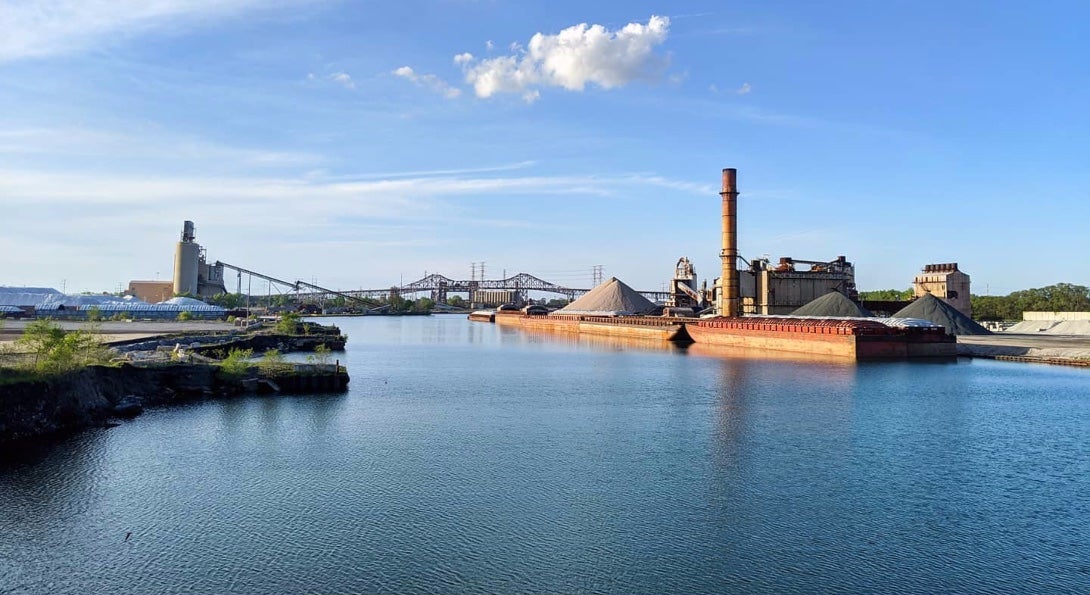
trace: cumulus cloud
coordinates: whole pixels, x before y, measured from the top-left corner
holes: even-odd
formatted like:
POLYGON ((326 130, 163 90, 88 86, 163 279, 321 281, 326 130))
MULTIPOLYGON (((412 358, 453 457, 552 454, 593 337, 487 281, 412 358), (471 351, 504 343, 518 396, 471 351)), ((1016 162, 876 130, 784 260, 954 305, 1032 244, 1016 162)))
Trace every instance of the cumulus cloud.
POLYGON ((752 86, 748 82, 744 82, 741 87, 736 90, 736 94, 741 95, 749 94, 752 90, 752 86))
MULTIPOLYGON (((403 66, 391 72, 392 74, 410 81, 419 86, 423 87, 440 94, 449 99, 453 99, 460 96, 461 90, 450 85, 435 75, 431 74, 422 74, 415 72, 410 66, 403 66)), ((460 56, 455 57, 456 63, 460 56)), ((470 54, 464 54, 466 57, 470 54)))
POLYGON ((460 55, 454 60, 464 68, 466 82, 472 85, 477 96, 486 99, 498 93, 517 93, 530 102, 539 97, 539 87, 560 87, 570 91, 582 91, 589 83, 609 90, 637 80, 653 80, 661 76, 669 60, 653 51, 667 38, 670 22, 668 17, 652 16, 647 24, 631 23, 614 32, 600 25, 579 24, 565 29, 554 35, 538 33, 531 38, 525 49, 516 43, 511 44, 512 55, 477 60, 460 55))

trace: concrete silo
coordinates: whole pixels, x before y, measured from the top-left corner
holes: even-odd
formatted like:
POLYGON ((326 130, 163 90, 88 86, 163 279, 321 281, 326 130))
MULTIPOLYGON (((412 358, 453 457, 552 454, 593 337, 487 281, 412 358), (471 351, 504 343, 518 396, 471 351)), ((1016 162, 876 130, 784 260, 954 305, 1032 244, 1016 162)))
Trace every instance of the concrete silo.
POLYGON ((174 294, 181 294, 198 295, 198 280, 200 246, 195 241, 194 225, 192 221, 185 221, 180 241, 176 245, 174 268, 174 294))

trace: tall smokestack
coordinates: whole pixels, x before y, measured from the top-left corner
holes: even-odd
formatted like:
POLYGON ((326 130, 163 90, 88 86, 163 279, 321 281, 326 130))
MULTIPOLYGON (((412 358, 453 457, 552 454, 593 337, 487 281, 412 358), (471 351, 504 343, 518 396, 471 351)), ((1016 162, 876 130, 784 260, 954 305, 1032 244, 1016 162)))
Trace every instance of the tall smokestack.
POLYGON ((722 248, 721 252, 722 270, 721 280, 722 292, 720 314, 729 317, 736 317, 740 315, 740 292, 737 265, 738 250, 737 243, 737 173, 735 168, 724 168, 722 172, 722 190, 720 194, 722 201, 722 248))

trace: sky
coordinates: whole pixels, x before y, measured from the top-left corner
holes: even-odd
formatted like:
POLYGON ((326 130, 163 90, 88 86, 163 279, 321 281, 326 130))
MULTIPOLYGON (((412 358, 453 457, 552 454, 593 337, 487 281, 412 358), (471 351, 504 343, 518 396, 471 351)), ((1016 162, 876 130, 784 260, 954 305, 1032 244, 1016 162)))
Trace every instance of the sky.
POLYGON ((1081 0, 1041 2, 685 1, 336 0, 0 0, 0 285, 62 287, 68 291, 115 291, 134 279, 169 279, 183 220, 193 220, 208 257, 288 280, 304 280, 335 289, 380 288, 438 273, 460 280, 483 273, 489 279, 525 272, 562 285, 589 288, 595 266, 641 290, 661 290, 680 256, 690 257, 702 279, 719 271, 720 170, 738 168, 740 255, 853 261, 860 290, 906 288, 926 263, 956 262, 972 277, 974 293, 996 295, 1065 281, 1090 286, 1090 121, 1089 4, 1081 0))

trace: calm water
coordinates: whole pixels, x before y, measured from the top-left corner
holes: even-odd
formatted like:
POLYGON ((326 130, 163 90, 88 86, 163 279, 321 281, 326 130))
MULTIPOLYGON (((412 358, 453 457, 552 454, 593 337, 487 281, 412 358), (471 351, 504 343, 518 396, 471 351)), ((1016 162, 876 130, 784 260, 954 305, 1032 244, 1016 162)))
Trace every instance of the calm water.
POLYGON ((845 364, 726 357, 607 341, 524 334, 456 317, 341 319, 350 340, 346 358, 353 378, 348 395, 239 399, 156 410, 116 428, 89 431, 59 445, 5 454, 0 462, 0 593, 412 593, 987 592, 1090 592, 1090 371, 997 362, 845 364))

